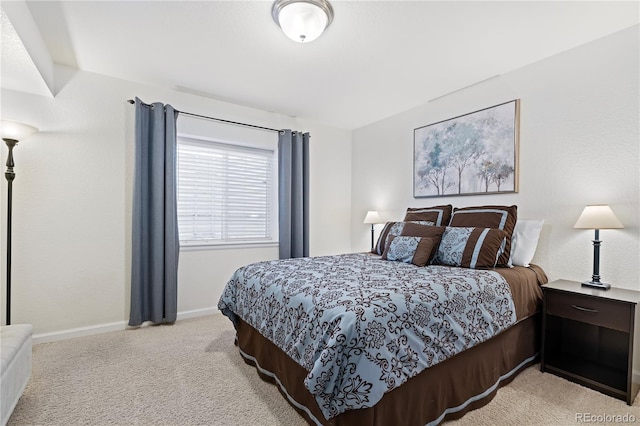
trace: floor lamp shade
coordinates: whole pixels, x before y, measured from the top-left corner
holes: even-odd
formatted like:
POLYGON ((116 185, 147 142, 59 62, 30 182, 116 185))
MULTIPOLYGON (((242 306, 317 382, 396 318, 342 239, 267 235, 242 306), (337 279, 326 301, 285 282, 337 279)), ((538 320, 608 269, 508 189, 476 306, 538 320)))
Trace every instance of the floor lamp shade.
POLYGON ((0 133, 4 142, 8 148, 8 154, 6 164, 5 178, 6 178, 8 187, 7 196, 7 229, 6 236, 7 240, 6 251, 7 255, 6 260, 6 325, 11 325, 11 279, 12 215, 12 187, 15 177, 13 151, 18 142, 25 139, 37 131, 36 127, 20 123, 7 120, 0 120, 0 133))
POLYGON ((601 241, 599 238, 599 230, 604 229, 617 229, 624 228, 622 224, 608 205, 587 205, 573 227, 577 229, 593 229, 595 233, 593 244, 594 253, 593 258, 593 272, 591 281, 584 281, 581 285, 606 290, 610 288, 610 284, 604 283, 600 281, 599 266, 600 249, 601 241))
POLYGON ((7 140, 6 139, 19 141, 23 140, 27 138, 37 131, 35 127, 25 124, 7 120, 0 120, 0 132, 3 140, 7 140))

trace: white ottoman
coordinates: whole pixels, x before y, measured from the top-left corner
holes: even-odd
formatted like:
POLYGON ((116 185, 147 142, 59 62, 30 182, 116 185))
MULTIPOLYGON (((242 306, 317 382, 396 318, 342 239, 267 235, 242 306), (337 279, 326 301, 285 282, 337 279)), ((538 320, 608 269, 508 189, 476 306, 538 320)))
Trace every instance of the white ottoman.
POLYGON ((10 416, 25 388, 29 379, 31 373, 32 357, 32 325, 28 324, 19 324, 0 327, 0 355, 1 359, 0 380, 0 415, 1 425, 4 426, 8 421, 10 416))

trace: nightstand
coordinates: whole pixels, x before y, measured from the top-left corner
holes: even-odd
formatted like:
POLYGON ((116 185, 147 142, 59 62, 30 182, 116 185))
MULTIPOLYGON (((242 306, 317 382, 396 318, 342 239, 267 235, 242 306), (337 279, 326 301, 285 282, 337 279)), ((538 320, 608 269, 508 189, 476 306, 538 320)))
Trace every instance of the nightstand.
POLYGON ((634 327, 638 314, 637 305, 640 301, 640 292, 626 289, 612 288, 606 291, 582 286, 579 282, 559 280, 542 286, 544 294, 543 310, 541 371, 554 374, 614 397, 626 401, 628 405, 632 404, 639 387, 633 380, 634 340, 634 327))

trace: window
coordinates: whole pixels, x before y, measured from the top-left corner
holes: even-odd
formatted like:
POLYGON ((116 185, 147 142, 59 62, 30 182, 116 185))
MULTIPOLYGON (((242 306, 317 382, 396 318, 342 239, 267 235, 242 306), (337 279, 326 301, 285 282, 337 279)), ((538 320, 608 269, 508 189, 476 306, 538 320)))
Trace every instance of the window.
POLYGON ((180 243, 185 246, 272 243, 277 242, 277 204, 274 172, 275 152, 271 150, 183 137, 178 136, 178 216, 180 243))

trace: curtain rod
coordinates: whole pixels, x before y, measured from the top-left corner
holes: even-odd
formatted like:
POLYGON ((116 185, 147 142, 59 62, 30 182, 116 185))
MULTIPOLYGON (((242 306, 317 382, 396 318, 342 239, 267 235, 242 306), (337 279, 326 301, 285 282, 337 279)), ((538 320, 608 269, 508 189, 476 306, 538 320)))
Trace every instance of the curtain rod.
MULTIPOLYGON (((265 127, 244 123, 228 120, 213 117, 192 113, 176 110, 178 113, 194 117, 217 121, 235 125, 259 129, 261 130, 277 132, 281 132, 282 130, 265 127)), ((130 99, 126 101, 131 104, 135 104, 135 100, 130 99)), ((148 103, 144 105, 149 105, 148 103)))

